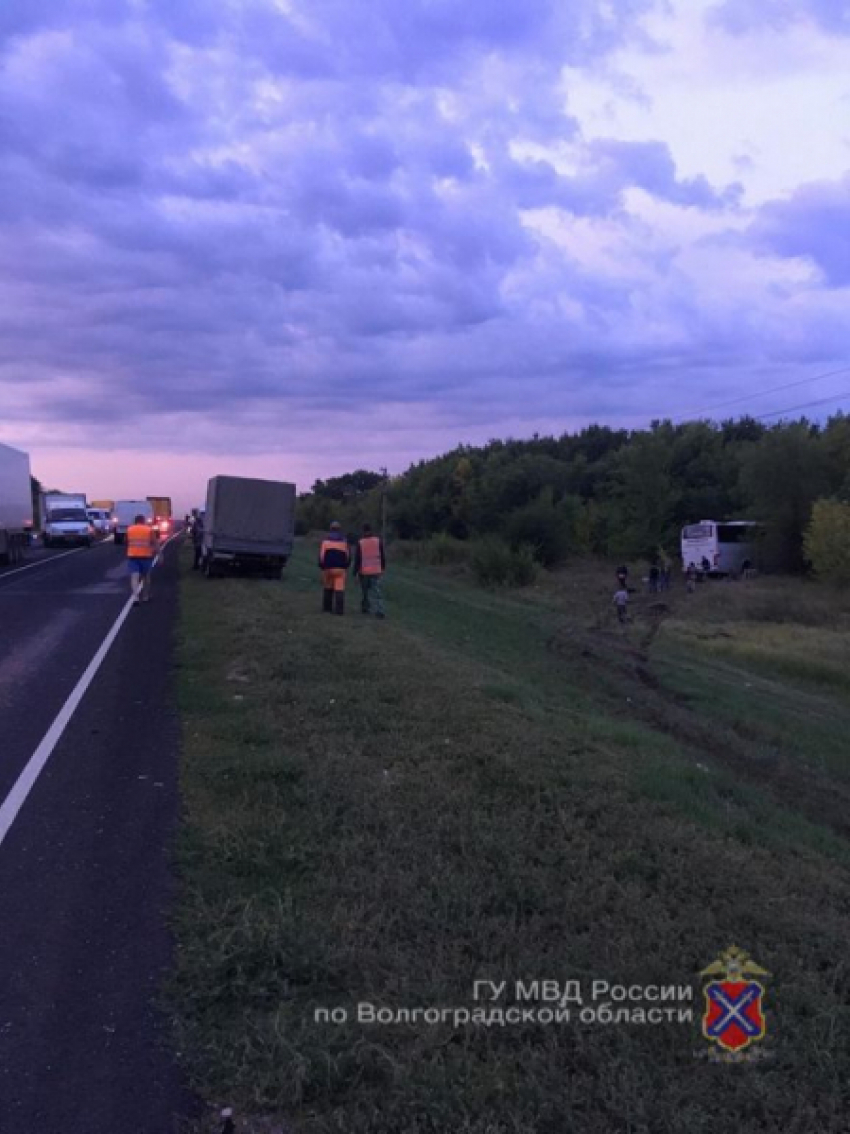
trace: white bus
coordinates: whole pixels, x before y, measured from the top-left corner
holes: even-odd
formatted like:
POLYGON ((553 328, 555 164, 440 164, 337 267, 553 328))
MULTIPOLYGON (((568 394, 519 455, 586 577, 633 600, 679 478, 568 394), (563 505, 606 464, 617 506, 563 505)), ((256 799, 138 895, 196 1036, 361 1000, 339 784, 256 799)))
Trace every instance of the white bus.
POLYGON ((691 565, 701 574, 737 575, 748 566, 755 567, 757 563, 760 537, 764 529, 762 524, 752 521, 721 522, 710 520, 703 520, 698 523, 685 526, 681 533, 681 549, 683 570, 687 572, 691 565))

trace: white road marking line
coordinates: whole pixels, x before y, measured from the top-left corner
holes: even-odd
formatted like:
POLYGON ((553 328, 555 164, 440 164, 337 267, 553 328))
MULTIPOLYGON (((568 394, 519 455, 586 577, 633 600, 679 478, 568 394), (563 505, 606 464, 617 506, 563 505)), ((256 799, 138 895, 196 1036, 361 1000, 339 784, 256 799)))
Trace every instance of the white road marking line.
MULTIPOLYGON (((88 689, 135 603, 135 597, 131 595, 62 708, 19 776, 0 808, 0 846, 4 840, 38 778, 88 689)), ((162 547, 154 559, 155 567, 167 545, 181 533, 176 533, 162 547)))
MULTIPOLYGON (((5 579, 24 571, 55 562, 70 555, 79 553, 86 550, 92 549, 82 546, 67 551, 9 571, 0 573, 0 583, 5 579)), ((111 542, 113 538, 110 536, 103 540, 98 541, 91 546, 94 547, 111 542)))

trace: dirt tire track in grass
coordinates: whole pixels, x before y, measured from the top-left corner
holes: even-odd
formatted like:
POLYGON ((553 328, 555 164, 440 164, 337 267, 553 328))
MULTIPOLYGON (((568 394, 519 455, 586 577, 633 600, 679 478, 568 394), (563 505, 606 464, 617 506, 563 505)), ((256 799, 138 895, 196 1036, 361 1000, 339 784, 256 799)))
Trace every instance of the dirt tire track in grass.
POLYGON ((850 788, 834 779, 818 775, 814 769, 790 759, 764 744, 755 728, 734 724, 723 728, 699 715, 682 695, 667 687, 653 666, 652 653, 645 647, 655 641, 659 627, 657 623, 639 646, 605 632, 582 632, 572 628, 554 635, 549 646, 557 656, 579 656, 588 664, 584 680, 587 688, 606 692, 613 711, 629 718, 637 718, 686 746, 695 756, 726 767, 766 793, 779 804, 801 814, 815 824, 825 825, 846 839, 850 834, 850 788))
POLYGON ((319 614, 317 586, 300 582, 298 566, 312 557, 303 548, 284 586, 185 578, 182 660, 187 822, 182 843, 183 900, 178 920, 180 963, 172 992, 179 1046, 203 1095, 254 1117, 252 1132, 276 1123, 294 1134, 651 1134, 814 1134, 846 1134, 850 977, 843 961, 850 932, 850 873, 790 832, 770 845, 744 841, 724 827, 699 824, 641 794, 633 775, 660 749, 684 777, 691 762, 669 736, 638 718, 613 718, 608 694, 578 689, 575 674, 588 666, 580 655, 556 666, 542 623, 525 626, 520 605, 472 591, 466 607, 462 585, 407 587, 401 572, 389 588, 390 622, 319 614), (750 1068, 716 1067, 693 1054, 705 1048, 697 1025, 463 1027, 316 1023, 319 1006, 470 1006, 473 980, 606 979, 618 984, 691 984, 696 973, 732 942, 745 946, 771 973, 768 1060, 750 1068))

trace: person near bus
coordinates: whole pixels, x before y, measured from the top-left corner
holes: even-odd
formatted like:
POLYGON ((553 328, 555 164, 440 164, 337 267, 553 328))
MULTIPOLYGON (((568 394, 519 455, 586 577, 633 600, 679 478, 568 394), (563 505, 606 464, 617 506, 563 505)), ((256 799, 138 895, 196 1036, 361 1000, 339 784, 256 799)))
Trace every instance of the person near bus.
POLYGON ((350 561, 349 545, 338 522, 331 522, 327 536, 321 543, 318 564, 322 573, 323 593, 323 612, 344 615, 345 584, 350 561))
POLYGON ((144 515, 137 514, 133 523, 128 527, 126 536, 127 560, 131 592, 134 596, 136 605, 150 600, 151 573, 157 549, 157 536, 152 524, 147 522, 144 515))
POLYGON ((370 525, 365 523, 362 529, 362 536, 356 545, 353 575, 360 578, 362 600, 361 611, 367 615, 371 613, 372 603, 374 599, 374 612, 377 618, 385 618, 381 581, 386 569, 386 561, 383 540, 374 534, 370 525))
POLYGON ((621 585, 615 593, 613 597, 613 604, 616 608, 619 624, 625 624, 628 620, 628 608, 629 596, 628 591, 625 585, 621 585))

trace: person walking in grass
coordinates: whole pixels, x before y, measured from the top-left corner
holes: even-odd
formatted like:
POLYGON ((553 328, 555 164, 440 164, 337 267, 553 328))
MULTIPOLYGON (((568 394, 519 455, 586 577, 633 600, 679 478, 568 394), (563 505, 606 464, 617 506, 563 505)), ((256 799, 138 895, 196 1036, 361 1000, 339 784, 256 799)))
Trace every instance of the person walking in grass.
POLYGON ((127 560, 131 592, 134 596, 136 605, 150 600, 150 578, 157 547, 157 537, 152 525, 146 522, 144 515, 137 514, 134 523, 128 527, 126 536, 127 560))
POLYGON ((353 571, 354 577, 359 577, 361 586, 361 610, 363 614, 370 615, 373 599, 376 617, 383 619, 385 615, 381 581, 386 568, 385 550, 382 539, 373 533, 372 528, 368 523, 363 523, 362 536, 357 543, 356 547, 353 571))
POLYGON ((628 616, 627 612, 629 597, 628 591, 625 586, 621 586, 615 593, 613 599, 613 605, 616 605, 618 619, 619 623, 624 624, 628 621, 628 616))
POLYGON ((323 592, 323 612, 344 615, 345 586, 347 573, 350 562, 350 555, 347 541, 338 522, 331 522, 328 534, 320 546, 318 566, 322 572, 323 592))

